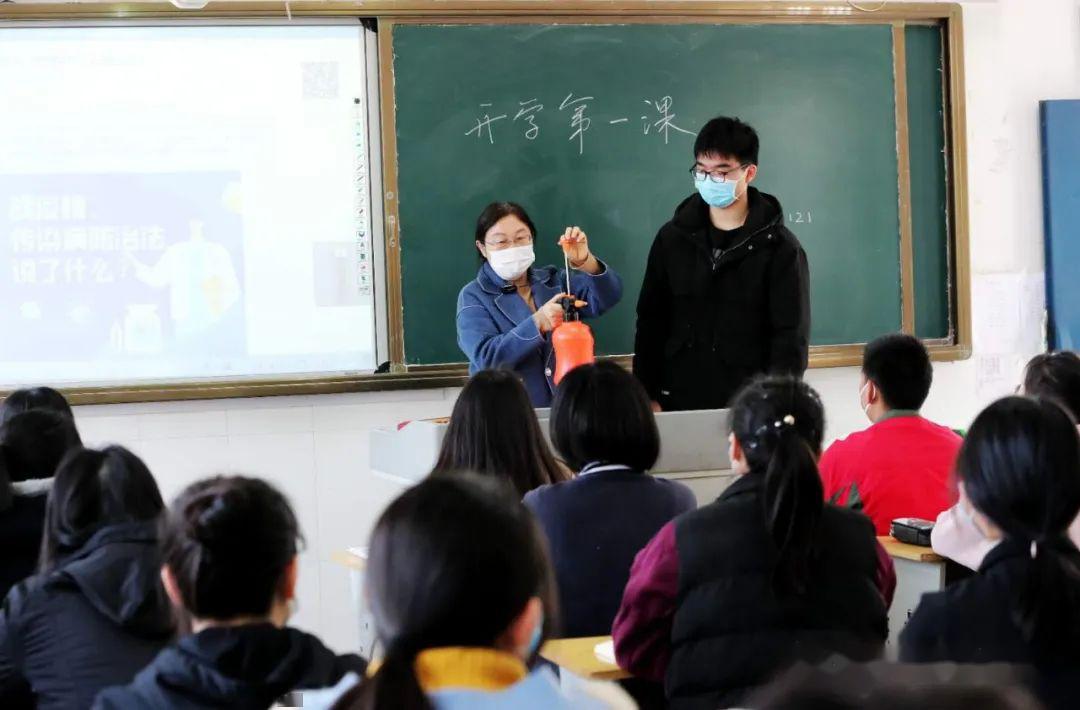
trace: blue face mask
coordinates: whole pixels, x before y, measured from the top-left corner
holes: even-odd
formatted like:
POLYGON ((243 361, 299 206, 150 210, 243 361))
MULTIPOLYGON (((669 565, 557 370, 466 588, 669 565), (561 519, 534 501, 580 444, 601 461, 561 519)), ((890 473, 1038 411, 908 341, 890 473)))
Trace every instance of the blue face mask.
POLYGON ((543 637, 544 617, 542 612, 530 639, 527 655, 528 658, 533 657, 539 650, 543 637))
POLYGON ((696 188, 701 196, 708 205, 718 208, 725 208, 736 202, 737 181, 729 181, 718 183, 707 177, 701 180, 694 179, 696 188))

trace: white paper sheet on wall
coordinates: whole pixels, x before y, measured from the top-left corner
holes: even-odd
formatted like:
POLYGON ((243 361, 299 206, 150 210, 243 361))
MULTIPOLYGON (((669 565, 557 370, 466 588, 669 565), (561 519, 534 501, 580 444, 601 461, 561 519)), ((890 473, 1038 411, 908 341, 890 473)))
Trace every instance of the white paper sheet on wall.
POLYGON ((973 314, 975 321, 974 344, 976 352, 983 355, 999 355, 1015 352, 1020 348, 1022 328, 1021 308, 1022 274, 993 274, 976 276, 974 286, 973 314))
POLYGON ((977 397, 986 401, 1011 394, 1019 383, 1024 366, 1032 354, 1045 350, 1045 283, 1043 274, 1007 273, 976 275, 973 288, 974 346, 975 350, 977 397))

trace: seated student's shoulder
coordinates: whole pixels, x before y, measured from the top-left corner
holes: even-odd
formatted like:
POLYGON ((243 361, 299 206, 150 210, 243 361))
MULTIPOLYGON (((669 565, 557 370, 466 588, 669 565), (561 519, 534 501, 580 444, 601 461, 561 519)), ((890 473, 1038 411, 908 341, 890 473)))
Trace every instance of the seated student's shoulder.
POLYGON ((963 438, 954 430, 944 425, 940 424, 924 419, 926 429, 946 444, 954 445, 958 447, 962 444, 963 438))
POLYGON ((823 455, 823 462, 836 457, 858 455, 871 445, 877 433, 872 426, 866 429, 848 434, 846 437, 839 438, 829 445, 823 455))
POLYGON ((826 503, 823 508, 820 523, 826 535, 834 535, 842 539, 852 536, 863 538, 868 542, 876 540, 874 522, 862 512, 840 505, 826 503))
POLYGON ((646 474, 650 485, 661 495, 674 502, 676 506, 684 510, 691 511, 697 508, 697 499, 691 488, 680 481, 667 479, 660 477, 646 474))

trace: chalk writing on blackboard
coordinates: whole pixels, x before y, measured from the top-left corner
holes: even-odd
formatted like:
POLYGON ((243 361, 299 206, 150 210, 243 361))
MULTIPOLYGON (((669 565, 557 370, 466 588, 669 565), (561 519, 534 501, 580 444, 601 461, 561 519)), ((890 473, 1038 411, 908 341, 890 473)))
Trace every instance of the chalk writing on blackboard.
POLYGON ((539 134, 539 127, 536 121, 536 114, 543 110, 544 106, 535 98, 519 102, 519 109, 513 120, 514 122, 524 118, 528 126, 523 135, 529 140, 535 140, 539 134))
MULTIPOLYGON (((674 130, 690 135, 694 135, 692 131, 686 130, 674 124, 675 114, 671 110, 673 102, 672 97, 666 96, 653 102, 647 99, 643 102, 649 106, 655 108, 656 112, 660 114, 660 118, 651 124, 651 127, 656 129, 658 133, 662 133, 664 137, 664 143, 668 145, 670 131, 674 130)), ((648 135, 650 131, 650 125, 651 117, 642 115, 644 135, 648 135)))
POLYGON ((559 110, 562 111, 572 107, 572 114, 570 125, 573 132, 570 137, 570 141, 577 139, 580 156, 584 151, 584 134, 589 128, 591 124, 591 119, 583 115, 588 108, 588 102, 594 100, 592 96, 574 98, 572 91, 560 104, 559 110))
MULTIPOLYGON (((506 114, 493 117, 486 111, 482 119, 478 117, 476 120, 476 126, 466 132, 466 136, 476 133, 478 139, 482 139, 485 128, 490 145, 495 143, 492 131, 492 125, 497 121, 507 118, 506 114)), ((480 103, 481 109, 489 108, 494 104, 490 103, 480 103)))
MULTIPOLYGON (((673 111, 674 101, 672 96, 664 96, 658 99, 641 99, 648 108, 647 112, 640 116, 642 136, 654 135, 663 139, 664 145, 669 144, 673 132, 693 136, 695 132, 685 129, 676 122, 677 114, 673 111)), ((565 116, 569 115, 569 133, 567 141, 574 143, 579 155, 584 155, 586 133, 592 127, 592 116, 588 115, 596 98, 590 95, 579 96, 572 92, 563 97, 557 109, 565 116)), ((544 111, 544 105, 537 96, 516 102, 516 112, 510 122, 519 124, 522 131, 520 135, 529 141, 534 141, 540 136, 541 124, 540 114, 544 111)), ((474 136, 481 141, 486 138, 490 146, 496 143, 495 123, 509 117, 509 112, 492 115, 494 103, 480 103, 474 126, 465 132, 465 136, 474 136)), ((607 126, 620 127, 630 125, 630 116, 615 116, 605 121, 607 126)))

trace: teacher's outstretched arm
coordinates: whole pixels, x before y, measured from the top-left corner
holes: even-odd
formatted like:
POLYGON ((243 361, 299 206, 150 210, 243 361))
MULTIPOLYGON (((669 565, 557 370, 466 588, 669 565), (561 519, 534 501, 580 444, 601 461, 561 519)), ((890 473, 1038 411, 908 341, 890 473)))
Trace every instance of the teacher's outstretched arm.
POLYGON ((456 317, 459 346, 477 370, 501 367, 513 367, 528 355, 543 346, 544 340, 536 317, 526 318, 507 332, 502 332, 488 311, 474 294, 463 292, 459 297, 456 317))
MULTIPOLYGON (((596 317, 603 314, 621 300, 623 288, 621 279, 617 273, 594 255, 591 250, 586 234, 576 226, 567 228, 559 241, 566 254, 568 263, 571 268, 570 277, 570 288, 573 295, 587 304, 581 308, 582 315, 587 318, 596 317)), ((565 280, 565 274, 560 274, 560 278, 565 280)))

